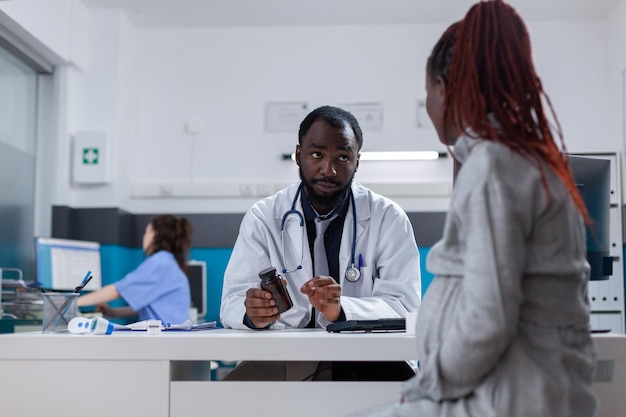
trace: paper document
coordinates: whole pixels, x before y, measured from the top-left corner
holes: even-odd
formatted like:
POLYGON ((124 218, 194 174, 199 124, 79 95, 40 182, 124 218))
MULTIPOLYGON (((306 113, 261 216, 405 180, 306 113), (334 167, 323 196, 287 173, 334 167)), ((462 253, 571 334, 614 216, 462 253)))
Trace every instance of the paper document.
MULTIPOLYGON (((166 323, 161 325, 161 330, 165 331, 172 330, 197 331, 202 330, 211 329, 216 327, 216 321, 194 324, 189 320, 187 320, 183 323, 179 324, 174 324, 166 323)), ((140 331, 149 329, 150 320, 144 320, 126 325, 121 328, 115 330, 127 330, 140 331)))

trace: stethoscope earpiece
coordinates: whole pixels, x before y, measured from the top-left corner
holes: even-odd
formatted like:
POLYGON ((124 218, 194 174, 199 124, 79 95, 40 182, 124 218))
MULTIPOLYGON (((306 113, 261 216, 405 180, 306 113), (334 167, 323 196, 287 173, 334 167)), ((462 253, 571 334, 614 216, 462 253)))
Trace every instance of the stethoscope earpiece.
MULTIPOLYGON (((285 268, 283 268, 282 271, 282 273, 294 272, 294 270, 291 270, 291 271, 285 268)), ((298 270, 302 269, 302 265, 298 265, 295 270, 298 270)))

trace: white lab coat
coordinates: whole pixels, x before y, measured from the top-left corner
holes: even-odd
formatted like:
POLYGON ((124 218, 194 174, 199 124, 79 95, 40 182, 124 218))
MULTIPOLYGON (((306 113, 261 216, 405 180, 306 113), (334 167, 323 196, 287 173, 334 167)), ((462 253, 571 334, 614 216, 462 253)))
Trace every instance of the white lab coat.
MULTIPOLYGON (((344 225, 339 256, 340 283, 342 287, 341 305, 347 320, 404 317, 408 311, 417 311, 420 304, 421 287, 419 254, 410 222, 405 212, 395 203, 353 181, 352 188, 356 209, 357 225, 355 263, 362 256, 361 278, 355 284, 344 279, 345 272, 351 263, 351 247, 353 240, 353 228, 352 207, 348 209, 344 225)), ((307 296, 300 292, 300 287, 313 276, 312 260, 306 233, 306 223, 302 229, 297 221, 288 221, 285 233, 285 256, 288 268, 293 268, 300 263, 303 235, 305 239, 301 270, 282 274, 283 262, 281 235, 281 221, 285 213, 290 209, 299 184, 296 183, 256 203, 244 216, 232 254, 225 272, 220 315, 224 327, 238 329, 248 329, 243 323, 245 312, 244 300, 247 289, 260 285, 259 271, 272 266, 288 281, 288 290, 295 306, 283 314, 271 328, 302 328, 309 322, 312 308, 307 296)), ((330 323, 318 312, 317 321, 322 328, 330 323)), ((296 209, 303 213, 299 197, 296 203, 296 209)))

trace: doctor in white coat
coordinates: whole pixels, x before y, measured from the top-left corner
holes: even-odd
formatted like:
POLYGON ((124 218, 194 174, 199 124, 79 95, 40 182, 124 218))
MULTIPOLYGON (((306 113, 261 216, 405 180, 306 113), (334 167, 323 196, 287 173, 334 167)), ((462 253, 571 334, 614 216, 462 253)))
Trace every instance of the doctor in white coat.
POLYGON ((300 168, 300 181, 256 203, 245 215, 225 273, 221 307, 221 320, 224 327, 236 329, 268 329, 324 327, 333 322, 343 320, 403 317, 419 308, 421 292, 419 254, 411 224, 405 212, 396 203, 352 181, 359 164, 362 133, 357 121, 349 112, 335 107, 324 106, 312 111, 301 123, 295 161, 300 168), (259 272, 273 266, 286 282, 294 306, 279 315, 272 294, 260 288, 259 272), (314 269, 313 248, 315 236, 315 217, 326 218, 335 216, 325 234, 328 275, 318 275, 314 269))

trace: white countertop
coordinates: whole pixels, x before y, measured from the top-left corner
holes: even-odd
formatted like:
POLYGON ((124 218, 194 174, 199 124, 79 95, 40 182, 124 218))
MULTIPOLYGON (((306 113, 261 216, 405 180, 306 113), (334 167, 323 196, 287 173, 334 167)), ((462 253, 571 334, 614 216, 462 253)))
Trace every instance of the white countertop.
POLYGON ((193 332, 185 331, 164 331, 159 335, 149 335, 144 331, 117 331, 110 335, 45 334, 38 332, 0 335, 0 360, 38 359, 73 360, 278 360, 312 360, 371 360, 373 355, 378 360, 416 360, 416 337, 403 332, 375 333, 329 333, 321 329, 273 330, 255 331, 220 329, 193 332), (329 341, 337 347, 329 350, 329 341))
MULTIPOLYGON (((274 330, 255 331, 223 329, 213 329, 202 331, 164 331, 159 335, 149 335, 144 331, 117 331, 110 335, 44 334, 40 332, 6 334, 0 335, 0 360, 36 359, 41 360, 53 359, 60 360, 274 360, 279 359, 288 360, 369 360, 374 357, 378 360, 417 360, 416 336, 401 332, 377 333, 329 333, 320 329, 274 330), (335 348, 328 349, 329 343, 335 348)), ((626 360, 626 336, 622 334, 607 333, 593 335, 598 351, 598 360, 626 360)))

